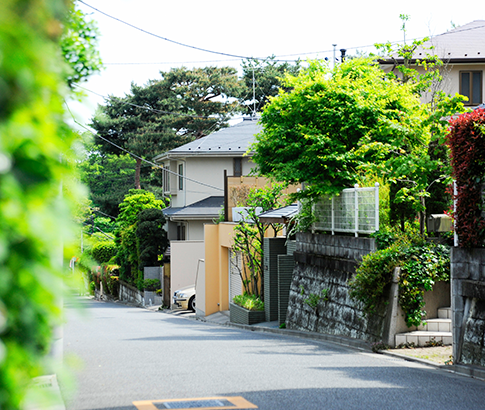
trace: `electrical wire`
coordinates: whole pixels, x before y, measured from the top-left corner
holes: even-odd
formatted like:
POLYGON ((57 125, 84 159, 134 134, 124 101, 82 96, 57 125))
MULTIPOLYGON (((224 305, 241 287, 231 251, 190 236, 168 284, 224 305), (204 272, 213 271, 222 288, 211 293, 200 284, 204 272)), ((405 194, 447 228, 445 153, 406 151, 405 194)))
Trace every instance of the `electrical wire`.
MULTIPOLYGON (((207 49, 183 43, 161 36, 136 26, 132 24, 113 16, 94 7, 82 0, 78 0, 79 2, 105 16, 128 26, 149 35, 180 46, 196 50, 213 54, 236 58, 237 60, 246 59, 250 60, 251 59, 262 60, 268 57, 251 57, 227 53, 207 49)), ((298 56, 333 52, 333 50, 327 50, 283 55, 280 57, 291 56, 298 56)), ((272 61, 280 62, 292 62, 299 59, 276 59, 272 61)), ((370 46, 362 46, 360 47, 353 47, 356 48, 372 47, 370 46)), ((162 63, 165 64, 175 64, 173 63, 162 63)), ((116 64, 125 64, 123 63, 113 63, 116 64)), ((153 65, 157 63, 149 63, 153 65)))
MULTIPOLYGON (((135 64, 139 65, 148 64, 152 65, 173 64, 187 64, 215 62, 236 61, 243 59, 251 60, 264 60, 269 57, 250 57, 216 51, 194 46, 176 41, 153 33, 113 16, 94 7, 82 0, 78 0, 79 2, 105 16, 135 29, 149 35, 177 45, 208 53, 235 58, 231 60, 199 61, 185 62, 144 63, 104 63, 107 65, 130 65, 135 64)), ((280 59, 284 57, 303 56, 308 55, 333 52, 333 48, 328 50, 314 51, 275 56, 277 59, 271 60, 278 62, 292 62, 301 59, 280 59)), ((472 30, 484 27, 485 26, 479 26, 460 30, 458 28, 447 33, 439 34, 442 35, 446 35, 446 34, 472 30)), ((346 50, 367 48, 371 47, 375 47, 376 44, 351 47, 347 47, 346 50)), ((425 38, 427 36, 410 39, 413 41, 425 38)), ((400 41, 389 42, 395 44, 402 42, 400 41)))
POLYGON ((116 220, 117 218, 108 214, 105 213, 95 208, 91 207, 88 207, 93 211, 99 213, 103 215, 111 218, 116 220))
POLYGON ((144 33, 149 35, 175 44, 181 46, 209 53, 231 57, 234 57, 240 59, 246 59, 251 57, 232 54, 215 51, 193 46, 169 39, 153 33, 131 24, 106 13, 92 6, 81 0, 78 0, 79 2, 103 15, 104 15, 121 23, 131 27, 144 33))
MULTIPOLYGON (((97 134, 97 137, 105 141, 119 149, 124 152, 129 154, 135 158, 140 160, 162 170, 178 177, 181 177, 188 181, 214 189, 220 191, 224 192, 224 189, 199 181, 198 181, 165 168, 153 162, 147 160, 121 147, 108 139, 97 134)), ((76 124, 90 132, 94 132, 76 120, 69 107, 66 101, 64 101, 69 112, 73 120, 76 124)))

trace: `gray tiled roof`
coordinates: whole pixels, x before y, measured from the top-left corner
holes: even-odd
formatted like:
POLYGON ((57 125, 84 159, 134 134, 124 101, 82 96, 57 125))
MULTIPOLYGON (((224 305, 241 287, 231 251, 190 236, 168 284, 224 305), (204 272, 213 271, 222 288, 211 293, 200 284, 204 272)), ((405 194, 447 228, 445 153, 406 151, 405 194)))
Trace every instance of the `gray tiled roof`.
POLYGON ((485 62, 485 20, 476 20, 472 22, 456 28, 442 34, 431 37, 429 41, 423 44, 424 48, 434 46, 434 50, 427 50, 422 47, 417 48, 414 54, 414 58, 423 58, 428 54, 436 55, 444 61, 467 63, 480 62, 485 62))
POLYGON ((216 156, 221 155, 241 156, 247 151, 249 147, 254 141, 254 136, 262 130, 257 120, 246 120, 242 122, 230 127, 222 129, 207 136, 181 146, 156 157, 155 160, 159 160, 169 157, 173 158, 194 155, 216 156))

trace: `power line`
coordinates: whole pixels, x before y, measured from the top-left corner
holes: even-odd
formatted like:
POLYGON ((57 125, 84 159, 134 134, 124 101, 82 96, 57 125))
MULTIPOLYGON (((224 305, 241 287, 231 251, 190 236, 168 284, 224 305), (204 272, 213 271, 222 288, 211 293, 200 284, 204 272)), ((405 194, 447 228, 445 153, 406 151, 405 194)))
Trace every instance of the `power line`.
POLYGON ((121 23, 129 26, 144 33, 163 40, 185 47, 197 50, 214 54, 227 56, 230 57, 234 57, 240 59, 245 59, 249 58, 249 57, 220 52, 206 49, 186 44, 160 36, 160 35, 155 34, 124 21, 106 13, 88 4, 81 0, 79 2, 92 9, 104 15, 121 23))
MULTIPOLYGON (((268 58, 266 57, 250 57, 216 51, 203 48, 183 43, 161 36, 139 27, 113 16, 94 7, 82 0, 79 0, 79 2, 105 16, 135 29, 149 35, 177 45, 208 53, 230 57, 232 57, 236 60, 199 61, 185 62, 144 63, 104 63, 108 65, 130 65, 134 64, 138 65, 145 64, 157 65, 166 64, 186 64, 214 62, 235 61, 243 59, 252 60, 250 59, 263 60, 268 58)), ((318 51, 297 53, 277 56, 278 57, 287 57, 300 56, 324 53, 329 53, 333 51, 333 49, 325 50, 318 51)), ((346 48, 347 50, 373 47, 376 45, 374 44, 346 48)), ((281 59, 279 58, 272 61, 281 62, 292 62, 296 59, 281 59)), ((464 31, 471 30, 483 27, 483 26, 460 30, 458 31, 464 31)), ((426 37, 419 37, 411 40, 418 40, 426 37)), ((402 41, 389 42, 395 44, 402 41)))
POLYGON ((105 213, 95 208, 91 207, 88 207, 93 211, 99 213, 103 215, 111 218, 116 220, 117 218, 108 214, 105 213))
MULTIPOLYGON (((178 177, 181 177, 188 181, 214 189, 220 191, 224 191, 224 189, 199 181, 189 178, 186 176, 170 170, 163 167, 153 162, 147 160, 121 147, 108 139, 97 134, 98 137, 103 140, 114 146, 124 152, 125 152, 138 159, 153 166, 178 177)), ((65 102, 68 110, 74 122, 78 125, 90 132, 93 132, 91 130, 76 120, 69 107, 66 101, 65 102)))

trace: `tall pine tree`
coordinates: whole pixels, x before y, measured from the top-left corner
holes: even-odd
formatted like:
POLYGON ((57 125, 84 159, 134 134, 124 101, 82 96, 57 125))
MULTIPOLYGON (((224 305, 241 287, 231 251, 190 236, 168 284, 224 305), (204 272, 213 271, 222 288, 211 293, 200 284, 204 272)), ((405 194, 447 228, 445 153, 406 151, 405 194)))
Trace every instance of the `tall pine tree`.
POLYGON ((139 158, 150 159, 157 155, 177 147, 196 138, 200 138, 227 125, 230 115, 238 109, 238 103, 233 100, 239 96, 243 87, 237 77, 236 69, 229 67, 208 67, 189 70, 183 67, 161 72, 162 80, 151 80, 144 86, 132 85, 130 93, 124 97, 109 96, 92 120, 91 126, 96 130, 95 143, 100 145, 104 152, 120 154, 121 150, 115 147, 111 142, 140 157, 136 159, 135 188, 140 189, 140 173, 142 160, 139 158))

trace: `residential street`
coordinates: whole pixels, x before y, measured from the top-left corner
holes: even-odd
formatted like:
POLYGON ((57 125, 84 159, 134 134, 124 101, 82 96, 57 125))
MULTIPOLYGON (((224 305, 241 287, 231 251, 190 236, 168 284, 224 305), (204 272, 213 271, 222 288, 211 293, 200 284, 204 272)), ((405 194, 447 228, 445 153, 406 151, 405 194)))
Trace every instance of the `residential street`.
POLYGON ((169 408, 257 408, 266 410, 293 409, 485 409, 485 382, 395 358, 351 349, 330 343, 301 339, 285 335, 254 332, 196 321, 172 314, 82 298, 66 304, 66 324, 64 330, 64 349, 65 363, 70 366, 77 388, 64 375, 59 379, 67 410, 101 409, 132 410, 151 410, 169 408), (75 305, 83 305, 83 310, 76 309, 75 305), (193 399, 183 404, 179 401, 193 399))

